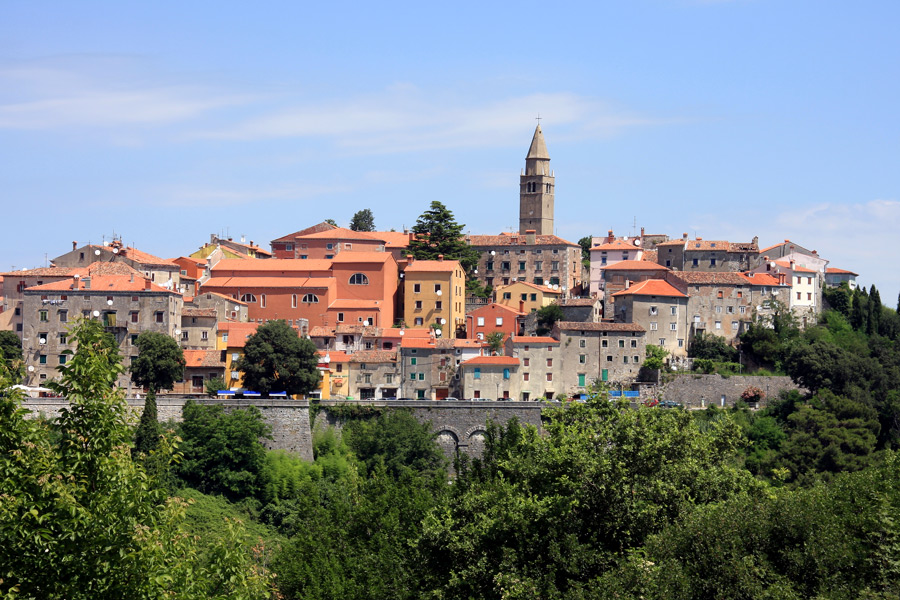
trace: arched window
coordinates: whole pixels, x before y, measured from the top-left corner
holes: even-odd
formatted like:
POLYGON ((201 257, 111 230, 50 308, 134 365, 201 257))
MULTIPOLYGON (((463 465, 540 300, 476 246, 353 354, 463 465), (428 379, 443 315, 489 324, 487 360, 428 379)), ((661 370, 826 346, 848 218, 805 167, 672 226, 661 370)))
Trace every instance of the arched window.
POLYGON ((309 293, 304 295, 301 301, 308 304, 314 303, 318 303, 319 301, 318 297, 314 294, 309 293))
POLYGON ((368 277, 362 273, 356 273, 351 276, 349 283, 351 285, 368 285, 369 283, 368 277))
POLYGON ((240 300, 243 302, 250 303, 255 303, 256 301, 256 297, 252 294, 245 294, 243 295, 242 295, 240 300))

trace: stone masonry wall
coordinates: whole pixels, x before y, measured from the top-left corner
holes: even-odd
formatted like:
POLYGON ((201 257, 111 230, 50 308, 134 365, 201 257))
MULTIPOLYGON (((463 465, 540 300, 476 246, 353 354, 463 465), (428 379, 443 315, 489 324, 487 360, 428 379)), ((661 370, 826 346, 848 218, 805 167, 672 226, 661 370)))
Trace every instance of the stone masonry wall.
POLYGON ((687 374, 678 376, 672 381, 657 388, 648 388, 642 391, 642 398, 656 396, 662 399, 675 401, 688 408, 703 408, 712 404, 729 407, 740 401, 742 392, 752 385, 766 392, 766 399, 759 406, 764 406, 770 398, 777 398, 782 390, 796 390, 805 391, 794 383, 790 377, 736 376, 725 378, 717 374, 687 374))

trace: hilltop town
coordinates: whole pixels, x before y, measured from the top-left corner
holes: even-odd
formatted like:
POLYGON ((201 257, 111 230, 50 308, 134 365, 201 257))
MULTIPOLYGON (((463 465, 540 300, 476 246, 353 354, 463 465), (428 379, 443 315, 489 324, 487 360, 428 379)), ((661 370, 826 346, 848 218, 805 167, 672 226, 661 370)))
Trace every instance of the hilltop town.
MULTIPOLYGON (((57 376, 57 368, 66 361, 68 327, 77 316, 97 319, 115 336, 127 364, 138 353, 134 343, 142 331, 162 332, 176 339, 184 350, 186 370, 173 393, 203 394, 208 382, 222 379, 227 392, 243 391, 241 373, 234 368, 248 337, 263 323, 281 318, 319 349, 320 388, 310 397, 368 399, 503 399, 524 401, 578 397, 598 382, 624 387, 640 380, 648 346, 662 348, 668 368, 689 367, 688 348, 697 335, 712 334, 733 345, 752 323, 767 323, 777 311, 790 311, 801 327, 814 324, 823 308, 823 287, 846 285, 855 290, 857 273, 833 266, 808 245, 785 240, 767 242, 700 239, 670 232, 617 236, 614 232, 573 242, 554 235, 555 178, 541 126, 537 125, 519 181, 519 231, 460 236, 466 256, 421 256, 432 232, 347 229, 328 222, 295 224, 301 228, 264 244, 212 235, 201 247, 174 258, 160 258, 115 240, 98 245, 77 243, 50 261, 51 266, 3 273, 0 330, 12 330, 22 339, 26 385, 37 389, 57 376)), ((437 202, 431 208, 450 222, 453 215, 437 202)), ((123 374, 120 384, 130 389, 131 383, 123 374)))

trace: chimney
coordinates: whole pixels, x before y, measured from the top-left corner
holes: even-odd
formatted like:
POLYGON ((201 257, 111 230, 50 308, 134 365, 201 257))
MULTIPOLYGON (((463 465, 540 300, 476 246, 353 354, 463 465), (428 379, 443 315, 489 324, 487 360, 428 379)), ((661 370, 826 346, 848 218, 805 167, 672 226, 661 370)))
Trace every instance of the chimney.
POLYGON ((86 277, 84 279, 83 277, 84 288, 82 289, 91 289, 91 281, 90 277, 86 277))
POLYGON ((645 228, 641 226, 640 237, 642 241, 645 235, 645 228))
POLYGON ((77 241, 72 241, 73 251, 77 249, 77 241))
POLYGON ((438 257, 438 261, 442 262, 444 260, 444 256, 443 254, 439 254, 438 257))
POLYGON ((532 230, 526 230, 526 240, 527 244, 532 245, 536 244, 536 230, 530 229, 532 230))
POLYGON ((688 233, 684 232, 686 233, 683 233, 683 240, 686 241, 688 240, 688 233))
POLYGON ((250 242, 250 246, 252 247, 254 246, 254 242, 252 239, 250 242))
POLYGON ((614 234, 612 229, 609 229, 607 238, 606 242, 609 243, 613 242, 615 238, 614 239, 614 234))
POLYGON ((524 313, 525 311, 525 304, 524 300, 519 300, 519 311, 520 313, 524 313))
POLYGON ((786 283, 786 274, 782 272, 778 273, 779 284, 781 285, 785 285, 786 283))
POLYGON ((131 273, 130 276, 130 282, 133 283, 134 283, 134 273, 131 273))
POLYGON ((793 259, 789 261, 790 268, 793 270, 794 268, 795 262, 793 259))
POLYGON ((145 279, 144 284, 144 290, 150 290, 151 288, 151 282, 149 279, 145 279))

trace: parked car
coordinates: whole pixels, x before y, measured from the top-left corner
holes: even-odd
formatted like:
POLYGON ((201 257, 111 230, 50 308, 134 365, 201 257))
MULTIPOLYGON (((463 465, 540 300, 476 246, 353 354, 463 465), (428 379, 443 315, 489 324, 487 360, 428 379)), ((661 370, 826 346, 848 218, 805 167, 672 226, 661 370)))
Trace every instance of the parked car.
POLYGON ((681 404, 677 402, 670 400, 664 400, 659 403, 660 408, 677 408, 681 407, 681 404))

